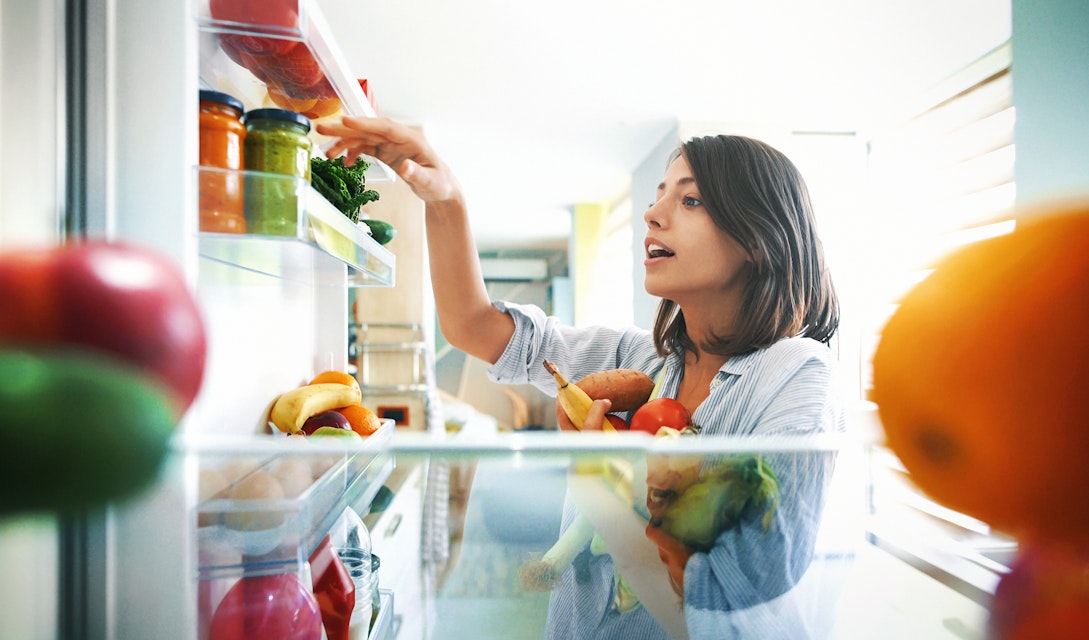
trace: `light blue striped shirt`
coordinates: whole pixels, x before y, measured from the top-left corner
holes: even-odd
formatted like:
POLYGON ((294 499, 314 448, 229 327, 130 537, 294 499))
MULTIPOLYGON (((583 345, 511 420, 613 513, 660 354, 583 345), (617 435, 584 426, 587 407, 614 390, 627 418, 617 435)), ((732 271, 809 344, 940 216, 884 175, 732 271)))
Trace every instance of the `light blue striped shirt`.
MULTIPOLYGON (((806 638, 807 630, 787 621, 788 616, 764 615, 756 630, 742 611, 778 598, 795 586, 810 563, 835 454, 822 452, 768 454, 767 459, 779 478, 782 501, 768 532, 757 522, 747 522, 722 534, 708 553, 694 553, 685 568, 685 616, 691 638, 806 638)), ((788 338, 762 350, 729 359, 711 382, 710 396, 695 410, 692 421, 702 427, 701 437, 830 433, 844 430, 845 421, 833 387, 834 357, 827 346, 809 338, 788 338)), ((488 373, 495 382, 533 385, 550 395, 557 393, 554 381, 542 364, 545 359, 553 361, 569 380, 577 380, 593 372, 617 368, 639 369, 655 379, 664 367, 660 396, 675 398, 683 372, 683 354, 674 353, 663 359, 656 353, 651 332, 634 327, 620 330, 603 327, 572 328, 534 306, 495 302, 495 306, 511 315, 517 328, 503 355, 488 373)), ((553 589, 545 637, 560 639, 643 639, 668 637, 643 606, 623 614, 613 610, 613 564, 609 556, 582 553, 553 589)), ((568 499, 563 519, 565 529, 577 513, 568 499)))

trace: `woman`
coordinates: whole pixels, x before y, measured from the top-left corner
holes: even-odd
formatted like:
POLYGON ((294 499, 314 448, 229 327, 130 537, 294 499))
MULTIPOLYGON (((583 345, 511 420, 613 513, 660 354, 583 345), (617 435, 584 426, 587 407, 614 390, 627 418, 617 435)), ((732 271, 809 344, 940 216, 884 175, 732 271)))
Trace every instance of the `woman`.
MULTIPOLYGON (((646 291, 662 299, 653 333, 638 328, 568 327, 536 307, 490 301, 486 291, 463 195, 457 181, 420 133, 387 120, 345 117, 340 123, 318 125, 318 132, 337 137, 326 155, 372 155, 393 168, 425 203, 431 273, 440 327, 449 343, 492 364, 490 377, 503 383, 531 383, 552 395, 556 384, 541 363, 550 359, 570 380, 613 367, 638 369, 661 381, 660 395, 678 399, 691 413, 703 437, 825 433, 843 429, 832 380, 834 356, 828 346, 839 325, 838 303, 826 268, 805 184, 792 162, 763 142, 739 136, 701 137, 684 142, 672 156, 654 202, 646 210, 646 291)), ((676 587, 683 593, 686 620, 691 637, 728 637, 739 612, 781 596, 798 582, 810 561, 831 459, 818 455, 782 455, 774 462, 784 498, 770 529, 746 524, 719 537, 711 551, 698 554, 658 530, 648 533, 660 549, 676 587)), ((564 574, 552 597, 547 635, 556 638, 654 638, 667 636, 645 609, 617 611, 611 558, 601 555, 583 558, 564 574)), ((609 402, 597 401, 584 429, 599 429, 609 402)), ((763 629, 757 637, 798 637, 798 629, 763 629)), ((574 517, 569 508, 564 526, 574 517)))

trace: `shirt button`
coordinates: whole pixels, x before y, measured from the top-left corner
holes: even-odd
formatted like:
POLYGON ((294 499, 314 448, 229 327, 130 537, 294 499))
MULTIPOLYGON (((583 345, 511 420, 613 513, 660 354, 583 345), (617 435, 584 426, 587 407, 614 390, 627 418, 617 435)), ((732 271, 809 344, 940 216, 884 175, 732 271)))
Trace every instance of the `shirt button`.
POLYGON ((711 389, 715 389, 721 386, 722 386, 723 382, 720 378, 716 378, 711 381, 710 386, 711 389))

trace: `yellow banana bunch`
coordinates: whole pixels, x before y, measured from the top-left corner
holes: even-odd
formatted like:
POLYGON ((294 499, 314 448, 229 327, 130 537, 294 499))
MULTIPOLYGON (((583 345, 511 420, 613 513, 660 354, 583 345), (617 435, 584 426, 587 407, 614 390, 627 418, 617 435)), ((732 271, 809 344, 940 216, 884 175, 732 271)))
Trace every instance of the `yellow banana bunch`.
MULTIPOLYGON (((558 399, 562 408, 576 428, 581 430, 585 422, 593 401, 589 395, 577 385, 567 380, 558 370, 552 362, 545 360, 543 365, 556 381, 558 390, 558 399)), ((603 431, 616 431, 606 419, 602 424, 603 431)))
POLYGON ((280 431, 290 434, 298 433, 309 417, 326 411, 360 403, 362 398, 359 387, 333 382, 304 385, 288 391, 279 396, 272 406, 270 413, 270 420, 280 431))

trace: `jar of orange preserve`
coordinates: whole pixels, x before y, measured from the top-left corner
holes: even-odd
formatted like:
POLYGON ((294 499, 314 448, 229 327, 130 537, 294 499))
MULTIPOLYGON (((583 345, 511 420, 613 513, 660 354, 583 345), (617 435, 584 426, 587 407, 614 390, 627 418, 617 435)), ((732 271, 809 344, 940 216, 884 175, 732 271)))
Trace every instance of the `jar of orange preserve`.
POLYGON ((244 189, 242 170, 244 166, 243 150, 246 130, 241 118, 244 106, 241 100, 227 94, 210 90, 200 90, 199 103, 200 116, 199 161, 201 167, 199 181, 199 229, 204 232, 233 233, 246 233, 246 225, 243 197, 244 189))

